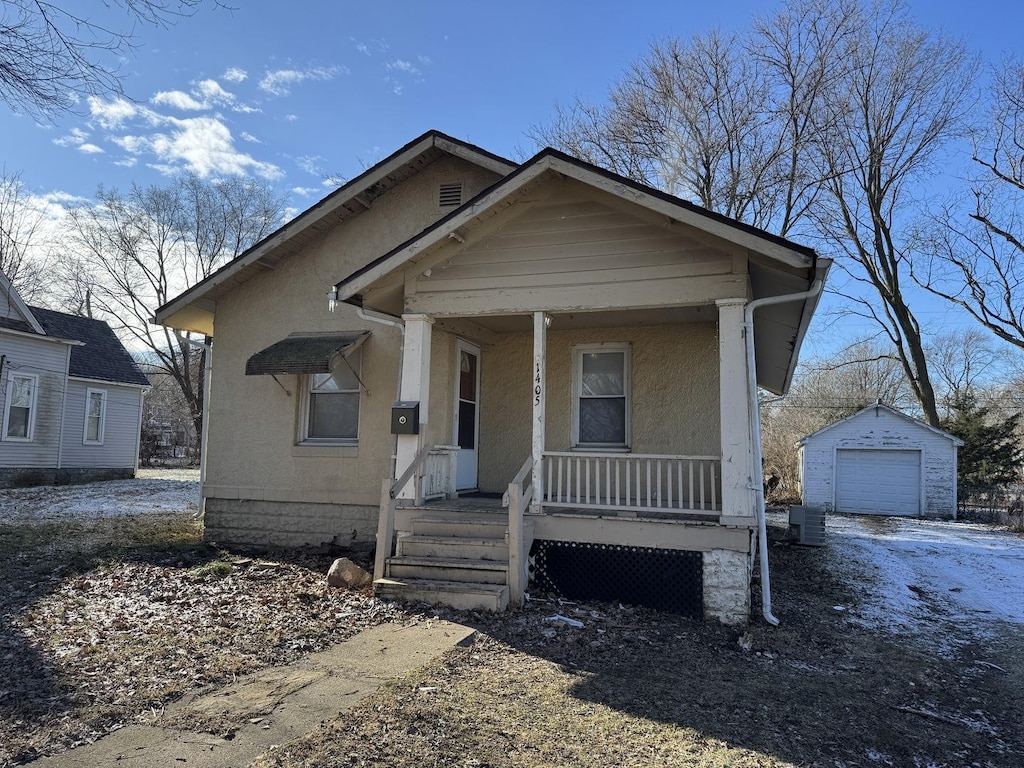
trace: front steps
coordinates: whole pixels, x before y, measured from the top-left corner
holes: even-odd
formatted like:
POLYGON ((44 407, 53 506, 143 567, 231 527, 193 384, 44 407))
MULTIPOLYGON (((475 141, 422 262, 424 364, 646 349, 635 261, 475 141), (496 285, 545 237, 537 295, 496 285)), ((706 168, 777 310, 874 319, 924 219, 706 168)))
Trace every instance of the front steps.
MULTIPOLYGON (((447 605, 458 609, 504 611, 509 603, 508 575, 509 557, 506 514, 460 511, 423 510, 422 515, 411 519, 411 531, 397 533, 396 554, 386 560, 385 577, 374 582, 375 595, 388 599, 447 605)), ((527 521, 525 532, 527 551, 532 539, 532 524, 527 521)))

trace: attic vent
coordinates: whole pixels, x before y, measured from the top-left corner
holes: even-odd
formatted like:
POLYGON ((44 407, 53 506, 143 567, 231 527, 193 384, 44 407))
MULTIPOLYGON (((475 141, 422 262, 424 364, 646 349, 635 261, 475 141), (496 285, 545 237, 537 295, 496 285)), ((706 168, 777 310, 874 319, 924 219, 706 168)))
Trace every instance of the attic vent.
POLYGON ((462 204, 462 184, 460 183, 441 184, 439 188, 439 206, 442 208, 456 207, 462 204))

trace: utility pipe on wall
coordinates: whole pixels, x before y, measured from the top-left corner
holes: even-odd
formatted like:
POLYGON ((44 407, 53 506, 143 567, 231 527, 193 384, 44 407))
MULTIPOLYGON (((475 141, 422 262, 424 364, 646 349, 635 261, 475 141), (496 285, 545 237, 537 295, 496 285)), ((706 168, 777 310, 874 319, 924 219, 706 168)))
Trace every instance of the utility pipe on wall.
MULTIPOLYGON (((400 335, 399 360, 396 395, 396 401, 401 399, 401 391, 403 375, 403 360, 405 337, 405 326, 403 321, 388 315, 370 310, 366 310, 362 307, 357 307, 357 316, 364 321, 372 322, 399 329, 400 335)), ((395 479, 397 470, 397 452, 398 436, 394 434, 391 468, 391 477, 395 479)), ((334 297, 338 296, 335 290, 334 297)))
POLYGON ((816 277, 809 290, 798 293, 767 297, 751 301, 745 307, 743 324, 747 358, 747 379, 748 399, 752 406, 750 419, 751 455, 751 488, 755 496, 755 512, 757 516, 763 617, 770 625, 777 626, 780 622, 772 613, 767 541, 765 500, 763 482, 760 411, 756 373, 753 315, 759 307, 809 299, 819 295, 825 282, 816 277))

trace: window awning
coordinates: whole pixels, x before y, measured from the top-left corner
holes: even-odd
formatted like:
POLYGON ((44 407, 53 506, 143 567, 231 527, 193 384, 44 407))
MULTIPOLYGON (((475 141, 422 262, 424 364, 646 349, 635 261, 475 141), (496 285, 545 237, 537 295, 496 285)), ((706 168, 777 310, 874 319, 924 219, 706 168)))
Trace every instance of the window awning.
POLYGON ((309 335, 292 335, 252 355, 246 362, 245 375, 303 374, 322 373, 330 373, 332 369, 332 362, 337 355, 347 356, 357 349, 369 335, 369 331, 358 331, 349 333, 309 335))

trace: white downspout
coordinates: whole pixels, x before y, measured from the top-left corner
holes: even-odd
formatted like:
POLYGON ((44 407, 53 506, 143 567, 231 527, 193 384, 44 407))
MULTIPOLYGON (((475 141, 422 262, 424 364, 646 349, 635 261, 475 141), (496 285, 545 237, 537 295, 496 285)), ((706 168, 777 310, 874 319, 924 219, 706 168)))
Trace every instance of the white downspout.
POLYGON ((203 424, 202 433, 199 437, 201 442, 200 467, 200 491, 199 508, 197 517, 203 516, 204 512, 205 487, 206 483, 209 428, 209 411, 211 395, 212 361, 212 343, 200 342, 186 336, 183 339, 194 348, 200 348, 204 350, 203 396, 203 424))
POLYGON ((756 309, 764 306, 803 300, 815 297, 822 291, 824 281, 816 277, 809 290, 797 293, 762 298, 751 301, 745 307, 743 324, 747 359, 748 400, 751 404, 750 428, 751 434, 751 488, 755 496, 755 512, 757 516, 763 617, 770 625, 777 626, 780 620, 772 614, 766 523, 766 515, 763 482, 760 411, 756 373, 753 315, 756 309))
MULTIPOLYGON (((357 316, 363 320, 380 324, 398 329, 400 333, 399 360, 397 380, 396 401, 401 399, 401 391, 403 376, 403 362, 405 334, 405 325, 401 320, 382 313, 366 310, 362 307, 357 307, 357 316)), ((396 477, 398 435, 394 435, 391 465, 391 478, 396 477)), ((330 308, 333 312, 333 303, 330 308)))

